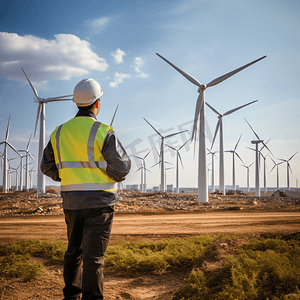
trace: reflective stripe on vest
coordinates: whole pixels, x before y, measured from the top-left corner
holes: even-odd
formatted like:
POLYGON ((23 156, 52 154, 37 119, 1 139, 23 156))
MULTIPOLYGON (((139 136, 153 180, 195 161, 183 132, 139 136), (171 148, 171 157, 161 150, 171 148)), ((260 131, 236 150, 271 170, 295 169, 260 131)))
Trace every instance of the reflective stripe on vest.
MULTIPOLYGON (((58 170, 63 171, 63 169, 71 169, 71 168, 80 170, 92 169, 88 172, 94 172, 92 170, 99 169, 104 169, 100 175, 102 174, 103 180, 105 182, 87 182, 72 184, 64 184, 62 179, 61 191, 99 190, 103 190, 113 192, 117 191, 117 184, 114 179, 109 177, 106 172, 107 162, 105 161, 94 161, 94 145, 97 133, 101 123, 97 121, 95 121, 92 126, 89 135, 87 143, 87 153, 88 161, 62 161, 61 149, 60 147, 59 140, 62 128, 63 125, 60 125, 57 130, 55 135, 56 145, 57 162, 56 167, 57 165, 58 170)), ((99 177, 99 173, 97 176, 99 177)))

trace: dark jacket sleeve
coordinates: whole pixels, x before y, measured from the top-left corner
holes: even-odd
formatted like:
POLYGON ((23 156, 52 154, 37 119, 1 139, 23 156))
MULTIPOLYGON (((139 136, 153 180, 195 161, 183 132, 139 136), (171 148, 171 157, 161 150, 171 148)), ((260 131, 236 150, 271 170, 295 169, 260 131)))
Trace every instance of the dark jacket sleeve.
POLYGON ((60 183, 61 179, 59 177, 59 173, 55 163, 54 153, 51 142, 49 141, 43 152, 43 154, 40 166, 41 172, 55 181, 59 181, 60 183))
POLYGON ((103 156, 107 163, 107 167, 106 170, 108 175, 113 178, 118 182, 124 181, 126 176, 129 172, 131 167, 131 163, 130 159, 125 150, 113 131, 110 130, 107 135, 104 141, 102 151, 103 156))

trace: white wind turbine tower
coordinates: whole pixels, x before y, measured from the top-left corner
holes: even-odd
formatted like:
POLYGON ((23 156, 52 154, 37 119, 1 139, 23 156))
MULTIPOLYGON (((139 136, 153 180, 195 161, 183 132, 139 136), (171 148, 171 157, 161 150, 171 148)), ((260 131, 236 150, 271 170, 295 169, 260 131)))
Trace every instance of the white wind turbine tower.
POLYGON ((247 192, 250 192, 250 180, 249 169, 253 164, 255 162, 251 163, 251 164, 247 166, 248 165, 240 165, 246 168, 247 170, 247 192))
POLYGON ((212 156, 212 163, 211 161, 212 167, 212 179, 211 177, 212 184, 212 188, 211 192, 214 193, 215 191, 215 187, 214 172, 215 172, 214 168, 215 170, 214 165, 214 157, 217 151, 213 152, 208 148, 207 149, 212 156))
MULTIPOLYGON (((40 126, 39 145, 38 160, 38 164, 40 164, 45 146, 45 103, 49 102, 62 101, 72 100, 72 98, 68 99, 66 98, 68 97, 72 97, 72 95, 63 96, 44 99, 45 98, 40 98, 36 90, 29 79, 22 67, 22 70, 28 81, 35 95, 36 99, 39 104, 38 106, 36 122, 35 126, 34 135, 35 136, 36 131, 39 117, 40 119, 40 126)), ((38 167, 37 193, 41 194, 45 193, 45 177, 43 173, 41 171, 38 167)))
MULTIPOLYGON (((32 135, 30 135, 30 137, 28 141, 27 146, 25 150, 17 150, 20 152, 26 152, 25 157, 26 157, 25 174, 25 190, 28 191, 30 187, 29 178, 29 157, 37 164, 35 160, 29 151, 29 147, 32 135)), ((22 183, 23 185, 23 179, 21 179, 22 183)), ((23 190, 23 187, 21 187, 21 190, 23 190)), ((23 178, 23 175, 20 176, 23 178)), ((22 158, 23 158, 22 156, 21 160, 22 162, 22 158)), ((23 171, 20 172, 23 173, 23 171)))
POLYGON ((2 191, 3 193, 7 193, 8 189, 8 163, 7 146, 8 146, 14 151, 21 157, 21 154, 8 142, 9 132, 10 122, 11 114, 9 117, 8 124, 6 132, 5 140, 2 142, 0 142, 0 146, 2 144, 4 144, 4 149, 3 156, 4 160, 3 173, 3 182, 2 191))
POLYGON ((146 158, 152 150, 152 148, 144 157, 134 156, 133 154, 133 157, 137 158, 142 160, 141 165, 141 166, 136 172, 140 170, 141 170, 141 192, 146 192, 146 187, 147 189, 146 182, 146 173, 147 171, 151 172, 146 167, 145 160, 146 158))
POLYGON ((180 153, 179 151, 191 140, 188 140, 184 143, 177 149, 171 146, 167 145, 165 146, 167 146, 175 151, 176 151, 177 155, 176 153, 176 187, 175 192, 178 193, 179 193, 179 159, 184 169, 183 164, 180 153))
POLYGON ((164 136, 157 130, 144 118, 144 119, 155 131, 161 138, 161 146, 160 153, 161 171, 161 180, 160 191, 165 191, 165 182, 164 165, 164 139, 187 131, 189 130, 186 130, 171 134, 164 136))
POLYGON ((247 123, 256 137, 258 139, 256 140, 251 141, 251 143, 256 145, 256 151, 255 149, 256 154, 255 175, 255 195, 256 197, 260 197, 260 190, 259 173, 259 157, 258 144, 261 143, 267 148, 270 153, 272 153, 271 152, 264 142, 264 141, 260 139, 258 135, 245 118, 244 118, 247 123))
POLYGON ((281 162, 276 164, 274 160, 273 161, 272 157, 270 157, 274 164, 273 168, 271 169, 269 173, 271 173, 274 168, 277 167, 277 190, 279 190, 279 170, 278 166, 284 162, 281 162))
POLYGON ((290 188, 289 178, 289 174, 290 170, 292 174, 292 172, 289 161, 299 152, 296 152, 295 154, 291 156, 288 160, 277 158, 283 162, 286 162, 287 164, 287 189, 289 192, 290 188))
POLYGON ((233 161, 232 170, 232 190, 234 190, 235 192, 236 188, 235 171, 235 155, 240 159, 243 164, 245 163, 243 161, 237 152, 236 153, 236 149, 242 136, 243 135, 241 135, 238 140, 233 150, 224 151, 227 152, 231 153, 233 154, 232 163, 233 161))
POLYGON ((211 149, 212 149, 215 139, 219 129, 220 129, 220 146, 219 144, 220 149, 219 160, 220 160, 219 169, 219 191, 224 194, 225 194, 225 188, 224 167, 224 156, 223 135, 223 117, 229 115, 234 112, 242 108, 258 101, 259 100, 255 100, 246 104, 235 108, 228 111, 223 114, 222 114, 217 110, 207 103, 206 103, 210 108, 213 111, 218 115, 218 119, 219 119, 216 126, 214 137, 212 142, 211 149))
POLYGON ((164 60, 174 68, 192 83, 198 86, 198 91, 199 95, 197 101, 195 112, 193 129, 192 134, 192 141, 195 137, 195 134, 197 126, 199 115, 200 115, 199 145, 199 152, 198 175, 198 202, 208 202, 208 189, 206 171, 202 171, 206 169, 206 158, 205 123, 205 89, 212 86, 216 85, 251 65, 266 57, 266 55, 254 61, 224 75, 217 78, 210 82, 206 85, 201 83, 196 79, 179 68, 173 64, 157 53, 156 54, 164 60))
MULTIPOLYGON (((259 169, 260 167, 260 157, 262 157, 264 161, 264 179, 263 177, 264 185, 264 192, 266 195, 267 190, 266 181, 266 159, 267 155, 264 156, 262 153, 262 151, 264 147, 264 145, 259 151, 259 169)), ((247 147, 247 148, 251 150, 256 151, 255 149, 247 147)), ((266 145, 270 140, 270 139, 265 143, 266 145)))

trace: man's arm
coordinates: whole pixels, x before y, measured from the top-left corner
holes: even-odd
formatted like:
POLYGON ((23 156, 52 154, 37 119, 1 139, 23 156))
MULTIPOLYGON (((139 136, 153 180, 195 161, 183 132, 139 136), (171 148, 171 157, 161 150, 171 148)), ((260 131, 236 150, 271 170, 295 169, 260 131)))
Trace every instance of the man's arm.
POLYGON ((54 152, 50 140, 44 150, 43 155, 40 166, 42 173, 51 178, 55 181, 59 181, 60 183, 61 179, 59 177, 59 173, 55 163, 54 152))
POLYGON ((131 167, 131 163, 130 159, 125 150, 113 131, 109 131, 104 141, 103 146, 102 152, 103 156, 107 163, 107 167, 106 170, 109 176, 115 179, 115 181, 120 182, 124 180, 126 176, 129 172, 131 167))

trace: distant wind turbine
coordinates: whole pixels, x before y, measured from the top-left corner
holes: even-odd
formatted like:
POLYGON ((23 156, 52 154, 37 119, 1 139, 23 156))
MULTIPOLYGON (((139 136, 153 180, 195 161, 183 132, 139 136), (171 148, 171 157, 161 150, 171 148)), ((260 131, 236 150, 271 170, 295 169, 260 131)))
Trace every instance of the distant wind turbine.
POLYGON ((286 159, 288 160, 277 158, 283 162, 286 162, 287 164, 287 189, 290 190, 289 176, 289 172, 293 173, 292 172, 291 167, 289 161, 299 152, 297 152, 293 155, 288 159, 286 159))
POLYGON ((245 118, 244 118, 247 123, 256 137, 258 139, 256 140, 251 141, 251 143, 256 145, 256 151, 255 149, 256 155, 255 173, 255 195, 256 197, 260 197, 260 190, 259 173, 259 157, 258 144, 261 143, 262 143, 267 150, 271 153, 270 149, 267 146, 264 142, 264 141, 260 139, 258 135, 252 127, 245 118))
POLYGON ((253 164, 255 162, 251 163, 251 164, 247 166, 248 165, 240 165, 246 168, 247 170, 247 192, 250 192, 250 180, 249 169, 253 164))
MULTIPOLYGON (((30 188, 29 177, 29 157, 37 164, 35 160, 29 151, 29 147, 32 135, 30 135, 30 137, 28 141, 27 146, 25 150, 17 150, 20 152, 26 152, 25 157, 26 157, 25 172, 25 189, 27 192, 30 188)), ((21 190, 23 190, 23 187, 21 187, 21 190)), ((21 178, 22 183, 23 185, 23 181, 21 178)), ((22 170, 21 173, 23 173, 22 170)), ((22 157, 21 160, 22 162, 22 157)))
POLYGON ((144 118, 144 119, 154 130, 161 138, 161 146, 160 153, 161 171, 161 182, 160 191, 165 191, 165 182, 164 165, 164 142, 165 138, 166 138, 177 135, 178 134, 188 131, 189 130, 186 130, 171 134, 164 136, 156 129, 144 118))
POLYGON ((277 169, 277 190, 279 190, 279 170, 278 166, 284 162, 277 163, 276 165, 276 162, 271 158, 273 157, 270 157, 274 164, 273 168, 271 169, 269 173, 271 173, 274 168, 276 167, 277 169))
POLYGON ((3 157, 4 161, 3 172, 3 182, 2 191, 3 193, 7 193, 9 185, 8 184, 8 168, 9 170, 8 163, 7 146, 8 146, 14 151, 21 157, 21 154, 16 150, 14 146, 13 146, 8 142, 9 132, 10 122, 11 114, 9 117, 8 124, 6 132, 5 140, 2 142, 0 142, 0 146, 2 144, 4 144, 4 148, 3 157))
POLYGON ((211 161, 212 167, 212 177, 211 179, 212 183, 212 187, 211 192, 214 193, 215 191, 215 185, 214 174, 215 170, 213 169, 215 169, 214 164, 214 157, 217 151, 213 152, 208 148, 206 149, 208 150, 210 155, 212 155, 212 163, 211 161))
MULTIPOLYGON (((266 158, 268 154, 263 156, 262 151, 264 147, 264 144, 259 151, 259 170, 260 168, 260 157, 262 157, 264 161, 264 175, 263 179, 264 185, 264 193, 268 192, 267 191, 266 176, 266 158)), ((247 147, 247 148, 251 150, 256 151, 255 149, 247 147)), ((265 143, 266 145, 270 140, 270 139, 265 143)))
POLYGON ((219 160, 220 160, 219 169, 219 189, 221 193, 225 194, 225 188, 224 167, 224 156, 223 135, 223 117, 229 115, 234 112, 242 108, 258 101, 259 100, 255 100, 246 104, 235 108, 228 111, 223 114, 222 114, 217 110, 210 105, 210 104, 206 103, 212 111, 213 111, 218 115, 218 119, 219 119, 217 123, 213 140, 211 145, 211 149, 212 149, 215 139, 219 129, 220 129, 220 146, 219 144, 220 149, 219 160))
MULTIPOLYGON (((23 68, 21 68, 31 87, 33 91, 37 101, 39 103, 37 113, 36 123, 35 126, 34 135, 35 137, 38 121, 40 117, 40 126, 39 145, 38 160, 38 164, 40 164, 45 146, 45 103, 49 102, 62 101, 72 100, 72 98, 67 99, 68 97, 72 97, 72 95, 63 96, 44 99, 45 98, 40 98, 37 92, 37 91, 32 84, 25 72, 23 68)), ((45 176, 41 171, 39 167, 38 170, 37 194, 41 194, 45 193, 45 176)))
POLYGON ((252 62, 232 71, 213 80, 206 85, 201 83, 196 79, 176 66, 157 53, 156 54, 174 68, 188 80, 197 86, 199 95, 197 101, 195 110, 194 123, 192 133, 192 141, 195 137, 195 134, 197 126, 199 115, 200 117, 199 144, 199 152, 198 175, 198 202, 208 202, 208 195, 207 174, 202 170, 206 170, 206 157, 205 122, 205 92, 206 88, 216 85, 251 65, 266 57, 266 55, 252 62))
POLYGON ((236 151, 237 147, 242 136, 243 135, 241 135, 238 140, 233 150, 224 151, 227 152, 232 153, 233 155, 232 160, 233 158, 232 163, 233 163, 232 168, 232 188, 235 192, 236 188, 235 171, 235 155, 240 159, 243 164, 244 164, 244 163, 240 156, 239 155, 236 151))
POLYGON ((179 159, 181 163, 183 168, 183 163, 181 158, 180 151, 190 140, 188 140, 184 143, 177 149, 171 146, 167 145, 165 145, 177 152, 176 157, 176 185, 175 192, 178 193, 179 193, 179 159))
POLYGON ((146 158, 152 150, 152 148, 144 157, 134 156, 133 154, 133 157, 137 158, 141 160, 142 160, 141 165, 141 166, 136 172, 140 170, 141 170, 141 190, 142 192, 146 192, 147 187, 146 184, 146 173, 147 171, 151 172, 146 167, 145 160, 146 158))

